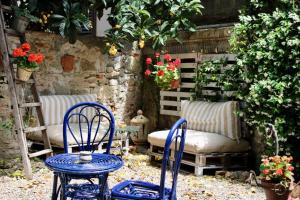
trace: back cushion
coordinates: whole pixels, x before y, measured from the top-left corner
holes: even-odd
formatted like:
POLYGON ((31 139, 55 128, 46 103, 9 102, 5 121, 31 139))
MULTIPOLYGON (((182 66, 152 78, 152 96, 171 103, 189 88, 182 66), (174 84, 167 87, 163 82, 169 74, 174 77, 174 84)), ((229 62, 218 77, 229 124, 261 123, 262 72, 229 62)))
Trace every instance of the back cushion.
POLYGON ((188 128, 193 130, 197 130, 206 132, 217 133, 223 135, 232 139, 239 139, 241 135, 241 131, 240 122, 238 117, 235 112, 238 110, 238 102, 234 101, 222 102, 210 102, 196 101, 192 102, 188 101, 181 101, 181 116, 187 119, 188 123, 188 128))
MULTIPOLYGON (((63 124, 63 119, 66 112, 70 107, 78 103, 83 102, 96 102, 97 98, 96 94, 89 94, 87 95, 56 95, 44 96, 40 96, 40 100, 42 104, 42 109, 45 122, 45 125, 56 125, 63 124)), ((89 118, 93 116, 94 115, 93 111, 86 111, 88 112, 84 113, 89 118)), ((75 117, 70 119, 70 123, 74 123, 78 122, 78 119, 79 118, 75 117)))

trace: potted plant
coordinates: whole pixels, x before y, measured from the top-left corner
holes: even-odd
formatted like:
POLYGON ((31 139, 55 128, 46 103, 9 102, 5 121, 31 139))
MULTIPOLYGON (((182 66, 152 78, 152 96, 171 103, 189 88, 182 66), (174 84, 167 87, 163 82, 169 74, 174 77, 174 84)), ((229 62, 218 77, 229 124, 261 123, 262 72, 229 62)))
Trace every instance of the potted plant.
POLYGON ((13 9, 15 14, 15 18, 13 24, 13 28, 20 33, 24 33, 25 32, 27 27, 30 22, 38 22, 39 18, 35 17, 35 16, 30 14, 30 10, 26 9, 28 8, 23 8, 16 6, 14 6, 13 9))
POLYGON ((26 42, 19 47, 13 50, 12 57, 13 55, 13 63, 17 65, 17 75, 19 80, 24 81, 28 81, 33 71, 36 70, 43 61, 44 59, 44 55, 40 53, 34 53, 30 52, 31 48, 30 44, 26 42))
POLYGON ((146 57, 146 70, 144 73, 146 77, 153 76, 154 76, 154 80, 158 87, 164 90, 177 89, 180 85, 180 72, 179 67, 181 63, 181 59, 177 58, 173 61, 171 55, 167 53, 163 55, 163 63, 160 59, 160 54, 156 52, 155 56, 156 58, 156 62, 157 63, 153 64, 152 58, 148 57, 147 59, 146 57))
POLYGON ((77 39, 78 31, 82 31, 84 27, 85 30, 89 30, 89 26, 90 22, 88 17, 83 13, 81 5, 79 2, 71 3, 71 1, 65 0, 62 1, 63 7, 63 13, 61 14, 55 14, 51 15, 51 19, 52 17, 56 22, 51 26, 58 29, 61 36, 66 37, 69 39, 69 43, 73 44, 75 43, 77 39))
POLYGON ((265 191, 267 200, 286 200, 288 197, 290 185, 293 184, 294 179, 293 176, 293 172, 294 168, 290 162, 291 162, 293 158, 291 157, 285 156, 281 156, 275 155, 277 156, 266 157, 268 156, 263 156, 261 165, 260 166, 260 171, 261 185, 265 191))

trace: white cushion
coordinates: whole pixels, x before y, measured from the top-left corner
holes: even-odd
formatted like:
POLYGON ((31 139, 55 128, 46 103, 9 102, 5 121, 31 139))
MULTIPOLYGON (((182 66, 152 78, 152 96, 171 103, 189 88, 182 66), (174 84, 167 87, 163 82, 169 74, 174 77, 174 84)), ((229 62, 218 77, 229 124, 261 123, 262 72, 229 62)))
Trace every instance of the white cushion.
MULTIPOLYGON (((201 153, 213 153, 215 152, 222 153, 243 152, 249 150, 250 146, 248 142, 244 140, 240 140, 239 144, 237 141, 236 141, 222 135, 214 133, 204 132, 187 129, 184 151, 198 154, 201 153)), ((153 145, 161 147, 164 147, 165 143, 169 130, 162 131, 157 131, 152 133, 148 135, 148 142, 153 145)))
MULTIPOLYGON (((63 119, 66 112, 69 108, 78 103, 83 102, 96 102, 97 98, 96 94, 88 94, 84 95, 58 95, 40 96, 40 100, 42 105, 42 109, 45 123, 45 125, 59 125, 63 124, 63 119)), ((88 118, 90 118, 94 116, 94 110, 92 109, 86 109, 89 111, 83 112, 88 118)), ((72 124, 78 122, 78 119, 79 118, 75 117, 70 120, 72 124)))
MULTIPOLYGON (((47 127, 47 133, 50 141, 52 145, 60 147, 63 147, 63 125, 53 125, 47 127)), ((79 124, 77 123, 73 123, 69 125, 74 134, 78 142, 81 143, 81 141, 79 129, 79 124)), ((28 134, 27 137, 28 138, 35 141, 43 141, 42 138, 42 134, 41 134, 37 132, 33 132, 28 134)), ((108 130, 105 128, 101 128, 98 133, 96 138, 95 141, 99 142, 102 138, 106 132, 108 130)), ((75 140, 71 134, 70 131, 67 131, 68 135, 67 134, 68 144, 71 145, 75 145, 77 144, 75 140)), ((87 141, 87 127, 86 125, 82 125, 83 139, 84 143, 88 142, 87 141)), ((96 127, 97 126, 93 126, 92 128, 91 135, 91 141, 95 135, 96 127)), ((107 141, 109 136, 109 132, 108 134, 103 141, 107 141)), ((113 139, 118 139, 119 136, 116 137, 115 134, 113 139)))
POLYGON ((238 140, 241 136, 240 123, 239 119, 235 112, 237 112, 238 108, 238 102, 234 101, 222 102, 214 102, 192 101, 181 101, 181 116, 187 120, 187 124, 189 129, 207 132, 220 134, 230 138, 238 140))

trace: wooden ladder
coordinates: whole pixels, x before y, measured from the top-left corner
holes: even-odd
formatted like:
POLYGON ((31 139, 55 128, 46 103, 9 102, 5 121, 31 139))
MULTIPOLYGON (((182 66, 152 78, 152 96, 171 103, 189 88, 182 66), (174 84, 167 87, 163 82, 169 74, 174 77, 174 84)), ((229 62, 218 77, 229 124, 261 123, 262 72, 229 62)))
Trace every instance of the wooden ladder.
POLYGON ((48 135, 47 136, 46 128, 43 117, 38 92, 36 87, 36 83, 35 79, 33 75, 29 81, 23 82, 17 79, 15 73, 10 57, 7 36, 10 35, 19 38, 22 44, 25 40, 25 34, 21 34, 12 29, 8 28, 5 24, 4 13, 13 12, 12 8, 10 6, 2 5, 1 0, 0 1, 0 46, 2 58, 1 58, 4 69, 7 77, 8 85, 10 92, 12 106, 16 131, 22 157, 23 165, 25 173, 26 178, 32 179, 32 170, 31 166, 30 159, 31 158, 43 155, 52 156, 52 150, 48 135), (29 153, 27 140, 26 138, 26 134, 31 132, 41 132, 43 138, 44 146, 44 150, 32 153, 29 153), (24 112, 26 108, 36 108, 36 112, 39 125, 38 127, 29 127, 25 128, 23 116, 24 112), (29 86, 33 98, 32 102, 25 102, 24 98, 21 98, 17 95, 21 93, 19 92, 25 93, 19 90, 24 90, 25 86, 29 86))

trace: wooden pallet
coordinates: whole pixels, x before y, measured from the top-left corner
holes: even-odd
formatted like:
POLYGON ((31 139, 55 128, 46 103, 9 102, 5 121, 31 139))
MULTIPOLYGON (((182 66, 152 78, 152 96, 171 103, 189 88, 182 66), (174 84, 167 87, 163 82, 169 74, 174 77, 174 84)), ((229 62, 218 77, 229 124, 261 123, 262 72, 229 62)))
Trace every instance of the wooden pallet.
MULTIPOLYGON (((186 150, 183 154, 183 158, 182 159, 181 164, 184 165, 190 166, 194 168, 194 174, 197 176, 201 176, 204 174, 204 170, 212 169, 216 170, 219 169, 226 169, 224 170, 233 169, 243 169, 247 168, 248 162, 248 156, 249 156, 248 152, 236 153, 222 153, 196 154, 192 152, 186 152, 186 150)), ((164 148, 162 147, 157 146, 153 145, 150 145, 149 154, 151 156, 151 160, 155 159, 155 157, 162 158, 164 148)), ((171 160, 174 159, 174 151, 171 150, 171 160)))

